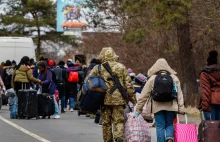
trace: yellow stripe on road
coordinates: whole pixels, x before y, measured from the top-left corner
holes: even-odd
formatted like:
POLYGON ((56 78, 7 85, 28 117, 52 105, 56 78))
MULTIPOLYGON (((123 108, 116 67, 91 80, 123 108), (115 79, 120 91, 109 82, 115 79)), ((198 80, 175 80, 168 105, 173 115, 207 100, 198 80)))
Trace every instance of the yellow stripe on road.
POLYGON ((10 121, 1 116, 0 115, 0 120, 1 120, 10 125, 17 129, 30 136, 42 142, 52 142, 50 141, 49 141, 31 132, 25 129, 10 121))

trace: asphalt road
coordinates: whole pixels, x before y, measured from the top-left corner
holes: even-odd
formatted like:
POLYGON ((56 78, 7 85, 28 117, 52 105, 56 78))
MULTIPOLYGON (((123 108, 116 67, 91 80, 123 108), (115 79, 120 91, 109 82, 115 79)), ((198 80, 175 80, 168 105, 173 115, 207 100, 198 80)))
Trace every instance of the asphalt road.
MULTIPOLYGON (((94 124, 94 120, 87 118, 83 116, 78 117, 77 112, 66 112, 65 114, 61 114, 61 120, 49 119, 43 119, 35 120, 37 119, 25 120, 10 120, 9 115, 8 107, 5 106, 0 112, 0 142, 102 142, 102 131, 101 127, 96 124, 94 124)), ((155 133, 155 128, 151 128, 152 142, 156 142, 155 133)))

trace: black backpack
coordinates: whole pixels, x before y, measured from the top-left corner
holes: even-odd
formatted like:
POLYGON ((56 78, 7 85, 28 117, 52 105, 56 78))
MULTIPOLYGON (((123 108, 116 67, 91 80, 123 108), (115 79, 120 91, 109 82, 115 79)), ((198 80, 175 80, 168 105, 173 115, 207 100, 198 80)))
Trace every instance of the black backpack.
POLYGON ((157 75, 155 79, 154 87, 152 93, 152 98, 154 101, 163 102, 167 102, 171 101, 175 99, 174 94, 173 96, 174 92, 173 88, 174 86, 173 79, 170 75, 170 73, 166 72, 160 72, 158 73, 157 74, 157 75))
POLYGON ((63 74, 63 69, 58 66, 52 70, 54 72, 56 80, 55 78, 55 82, 57 83, 59 83, 63 82, 63 76, 62 72, 63 74))

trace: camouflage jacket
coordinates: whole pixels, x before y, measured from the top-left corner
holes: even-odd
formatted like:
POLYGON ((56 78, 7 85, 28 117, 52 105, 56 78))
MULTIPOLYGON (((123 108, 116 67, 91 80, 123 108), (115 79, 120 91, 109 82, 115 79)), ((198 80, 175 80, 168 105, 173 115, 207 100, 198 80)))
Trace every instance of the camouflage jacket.
MULTIPOLYGON (((108 62, 113 72, 118 76, 121 83, 127 90, 129 96, 129 100, 134 104, 138 103, 137 102, 134 92, 134 89, 131 83, 132 80, 131 79, 128 74, 127 69, 123 64, 117 62, 117 56, 114 51, 111 47, 107 48, 103 48, 99 56, 99 59, 102 63, 107 62, 108 62)), ((107 79, 112 77, 110 75, 102 65, 101 68, 100 73, 98 70, 98 66, 95 66, 92 70, 89 76, 95 76, 99 75, 104 78, 105 81, 108 88, 105 98, 104 103, 106 105, 125 105, 126 103, 126 102, 122 96, 118 89, 113 92, 113 94, 110 94, 108 93, 110 89, 114 86, 114 81, 107 79)))

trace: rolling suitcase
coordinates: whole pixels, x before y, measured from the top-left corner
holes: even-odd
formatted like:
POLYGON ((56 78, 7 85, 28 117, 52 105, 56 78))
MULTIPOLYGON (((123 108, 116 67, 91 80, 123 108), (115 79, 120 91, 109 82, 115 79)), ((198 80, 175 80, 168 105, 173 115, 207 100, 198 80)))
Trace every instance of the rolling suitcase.
POLYGON ((38 116, 42 116, 44 118, 48 117, 49 120, 51 118, 49 117, 55 113, 55 106, 53 98, 48 97, 50 96, 38 95, 38 116))
MULTIPOLYGON (((24 89, 22 89, 18 91, 18 118, 23 119, 23 118, 30 119, 36 117, 37 120, 38 118, 38 99, 37 92, 36 90, 24 89)), ((23 84, 22 87, 23 88, 23 84)))
POLYGON ((197 128, 196 125, 192 124, 187 124, 187 114, 185 114, 185 120, 186 124, 180 124, 179 122, 179 118, 177 114, 177 123, 174 127, 174 136, 175 142, 198 142, 197 132, 197 128))
MULTIPOLYGON (((200 110, 201 115, 200 116, 202 121, 199 126, 199 142, 220 142, 220 121, 204 120, 202 117, 202 113, 200 110)), ((210 117, 211 119, 211 116, 210 117)))

